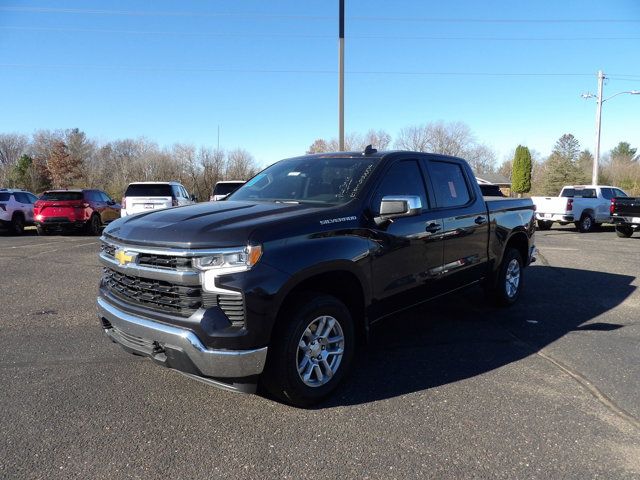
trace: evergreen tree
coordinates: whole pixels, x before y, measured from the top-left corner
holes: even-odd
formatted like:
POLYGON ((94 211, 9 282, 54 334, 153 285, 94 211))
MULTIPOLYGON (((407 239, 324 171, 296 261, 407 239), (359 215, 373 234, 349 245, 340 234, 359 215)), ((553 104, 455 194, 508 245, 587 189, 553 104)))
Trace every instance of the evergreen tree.
POLYGON ((512 167, 512 191, 516 193, 528 193, 531 189, 532 160, 530 152, 528 148, 521 145, 519 145, 516 149, 512 167))

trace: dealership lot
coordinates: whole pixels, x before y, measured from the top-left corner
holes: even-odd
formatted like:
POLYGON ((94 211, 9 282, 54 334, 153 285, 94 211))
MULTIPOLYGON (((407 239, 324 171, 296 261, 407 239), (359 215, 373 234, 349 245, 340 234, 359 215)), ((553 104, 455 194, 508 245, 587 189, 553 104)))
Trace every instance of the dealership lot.
POLYGON ((640 298, 637 275, 640 270, 640 235, 620 240, 611 229, 584 235, 564 226, 536 234, 541 257, 528 271, 521 301, 509 310, 489 307, 478 288, 403 313, 375 327, 370 344, 360 352, 352 377, 330 401, 312 410, 298 410, 259 396, 240 395, 214 389, 122 351, 103 336, 94 312, 95 293, 101 269, 97 260, 98 238, 80 236, 0 236, 0 411, 0 478, 154 478, 160 475, 181 478, 306 478, 315 476, 361 478, 638 478, 640 471, 640 298))

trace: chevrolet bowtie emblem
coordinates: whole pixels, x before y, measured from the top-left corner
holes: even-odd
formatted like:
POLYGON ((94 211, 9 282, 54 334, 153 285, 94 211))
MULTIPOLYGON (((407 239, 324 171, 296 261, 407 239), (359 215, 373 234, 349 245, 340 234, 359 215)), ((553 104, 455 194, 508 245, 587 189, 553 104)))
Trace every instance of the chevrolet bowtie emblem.
POLYGON ((117 250, 114 256, 114 257, 119 263, 119 264, 123 266, 134 261, 135 255, 136 254, 130 254, 128 253, 124 250, 117 250))

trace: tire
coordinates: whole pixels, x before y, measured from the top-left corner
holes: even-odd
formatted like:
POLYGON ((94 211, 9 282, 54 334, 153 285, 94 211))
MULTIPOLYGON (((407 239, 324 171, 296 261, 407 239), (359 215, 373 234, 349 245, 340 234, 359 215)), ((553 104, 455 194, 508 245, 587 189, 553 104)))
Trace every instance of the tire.
POLYGON ((493 285, 489 293, 490 293, 495 303, 500 306, 508 306, 512 305, 518 300, 523 284, 523 260, 519 251, 514 248, 509 248, 505 253, 493 285))
POLYGON ((97 214, 93 214, 87 223, 85 227, 86 232, 88 235, 95 236, 99 235, 100 231, 100 219, 98 215, 97 214))
POLYGON ((596 224, 594 218, 589 214, 583 214, 581 217, 579 222, 576 222, 576 226, 581 233, 587 233, 591 232, 596 229, 596 224))
POLYGON ((308 407, 321 401, 333 392, 348 372, 352 361, 355 345, 354 325, 349 311, 343 303, 333 296, 317 293, 307 293, 298 297, 283 313, 273 332, 266 365, 260 381, 263 387, 281 401, 299 407, 308 407), (319 337, 314 329, 325 329, 319 337), (327 371, 332 371, 332 375, 326 375, 327 371))
POLYGON ((550 230, 552 226, 553 222, 551 221, 537 220, 537 226, 538 230, 545 231, 550 230))
POLYGON ((615 229, 617 236, 621 238, 628 238, 632 236, 633 232, 633 228, 629 226, 623 225, 621 226, 616 226, 615 229))
POLYGON ((38 225, 36 225, 37 234, 40 236, 45 236, 50 234, 50 232, 46 227, 38 225))
POLYGON ((21 214, 14 214, 14 215, 11 222, 11 232, 15 235, 22 235, 24 232, 25 225, 24 218, 21 214))

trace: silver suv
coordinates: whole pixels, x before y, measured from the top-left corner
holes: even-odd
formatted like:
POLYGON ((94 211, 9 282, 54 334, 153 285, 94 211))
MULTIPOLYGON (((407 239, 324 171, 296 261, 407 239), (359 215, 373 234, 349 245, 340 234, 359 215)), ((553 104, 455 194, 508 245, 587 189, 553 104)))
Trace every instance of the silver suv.
POLYGON ((0 189, 0 225, 18 236, 22 234, 25 226, 34 224, 33 207, 38 198, 33 194, 29 192, 17 189, 0 189))

